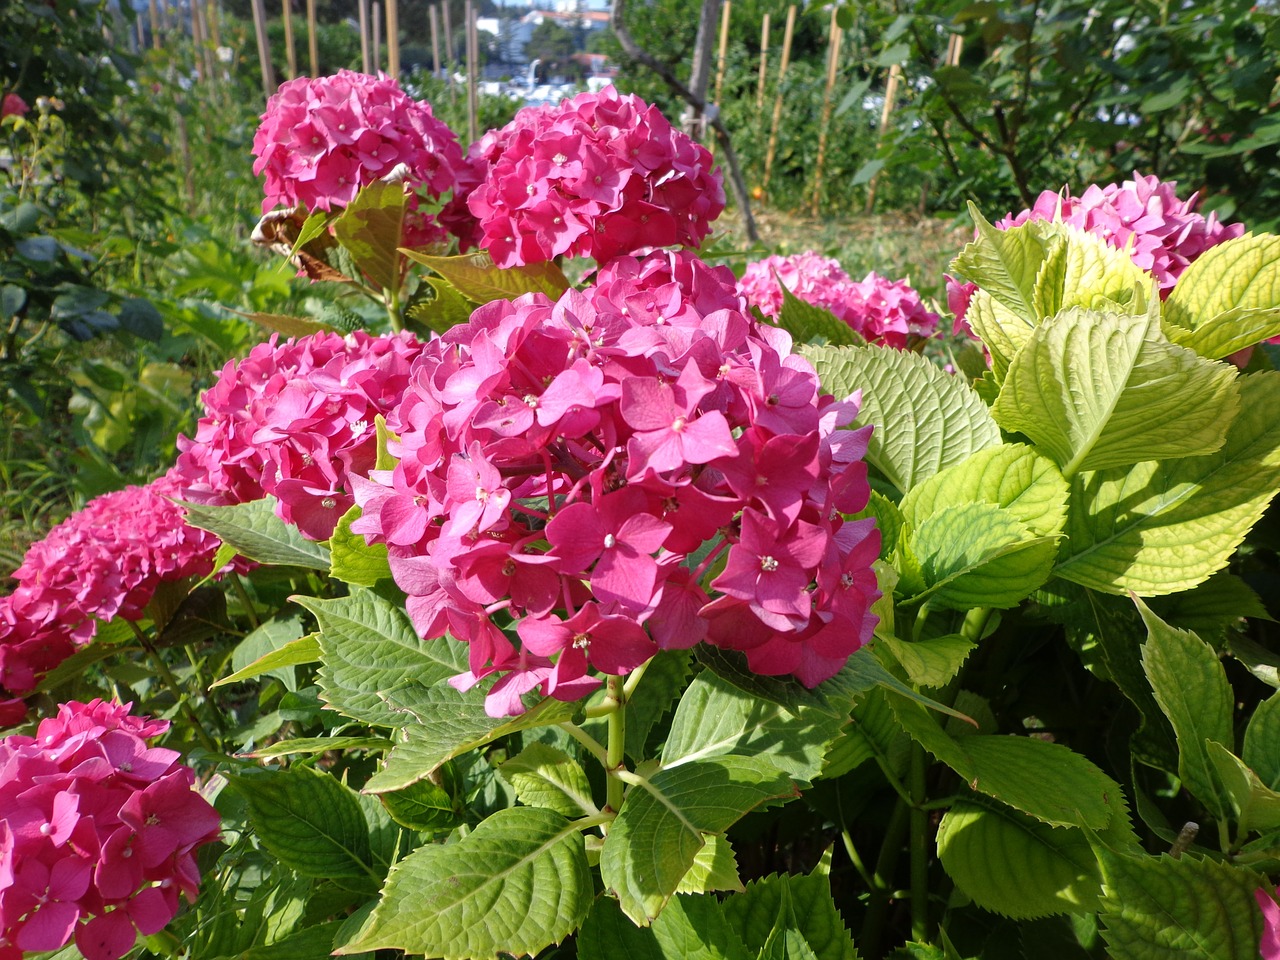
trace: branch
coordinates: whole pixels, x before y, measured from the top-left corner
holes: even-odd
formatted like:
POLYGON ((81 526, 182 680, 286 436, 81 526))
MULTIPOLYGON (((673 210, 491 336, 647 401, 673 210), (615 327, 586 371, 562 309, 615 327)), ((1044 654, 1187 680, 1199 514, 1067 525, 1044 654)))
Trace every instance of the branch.
POLYGON ((717 111, 708 114, 706 102, 680 80, 669 66, 640 46, 630 34, 624 23, 626 0, 614 0, 610 20, 610 25, 623 50, 629 58, 655 72, 671 90, 697 111, 705 116, 715 131, 718 143, 724 154, 729 171, 730 184, 742 215, 748 240, 754 244, 760 240, 751 210, 750 199, 729 135, 717 111))

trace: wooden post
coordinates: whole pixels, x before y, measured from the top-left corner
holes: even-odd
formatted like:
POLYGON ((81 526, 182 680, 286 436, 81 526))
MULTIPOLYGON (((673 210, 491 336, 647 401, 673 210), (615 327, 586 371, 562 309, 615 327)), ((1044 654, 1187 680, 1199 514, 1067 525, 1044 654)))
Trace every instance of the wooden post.
MULTIPOLYGON (((888 129, 902 74, 901 66, 895 63, 890 68, 878 134, 877 145, 877 154, 881 148, 888 129)), ((869 182, 865 213, 869 214, 873 211, 880 174, 878 170, 869 182)))
POLYGON ((770 14, 766 12, 763 17, 757 97, 756 111, 758 115, 763 112, 764 96, 766 84, 768 52, 770 29, 770 14))
POLYGON ((372 42, 371 46, 372 54, 371 72, 375 74, 380 70, 381 56, 382 12, 382 4, 378 0, 374 0, 372 7, 372 42))
POLYGON ((370 37, 369 33, 370 23, 369 0, 358 0, 358 12, 361 42, 362 72, 369 75, 372 71, 371 62, 370 37))
POLYGON ((400 58, 398 16, 398 0, 386 0, 386 26, 388 53, 387 58, 388 73, 393 78, 398 80, 400 72, 400 58))
POLYGON ((157 0, 149 0, 149 15, 151 35, 151 44, 154 49, 160 49, 160 28, 159 9, 157 0))
POLYGON ((213 54, 215 61, 217 57, 217 50, 221 45, 219 15, 219 11, 217 0, 208 0, 206 21, 213 54))
POLYGON ((776 152, 778 132, 783 105, 783 90, 786 74, 788 70, 797 7, 793 4, 788 7, 788 13, 785 27, 783 47, 769 139, 767 148, 765 168, 763 180, 763 191, 767 193, 776 152))
POLYGON ((308 0, 306 5, 310 67, 310 77, 319 77, 319 58, 316 15, 316 0, 308 0))
POLYGON ((818 148, 815 166, 813 197, 811 207, 812 216, 817 217, 819 213, 823 172, 832 108, 832 96, 838 71, 839 59, 843 33, 838 26, 837 17, 837 8, 833 6, 829 31, 829 48, 827 76, 822 105, 818 148))
POLYGON ((282 14, 288 79, 292 80, 298 76, 298 70, 292 20, 291 0, 282 0, 282 14))
POLYGON ((730 20, 731 0, 724 0, 721 22, 719 41, 717 70, 713 102, 718 105, 721 101, 726 62, 728 31, 730 20))
POLYGON ((428 8, 431 39, 433 63, 433 77, 440 77, 441 68, 438 22, 438 11, 436 5, 433 4, 428 8))
POLYGON ((268 43, 266 18, 263 0, 251 0, 252 9, 256 34, 264 95, 268 100, 273 92, 273 76, 268 43))
POLYGON ((476 20, 476 13, 472 0, 465 0, 466 36, 467 99, 468 129, 471 143, 479 139, 478 124, 478 90, 477 86, 478 60, 478 46, 476 20))
POLYGON ((444 0, 442 6, 445 55, 445 67, 450 76, 454 73, 455 53, 451 21, 449 0, 444 0))

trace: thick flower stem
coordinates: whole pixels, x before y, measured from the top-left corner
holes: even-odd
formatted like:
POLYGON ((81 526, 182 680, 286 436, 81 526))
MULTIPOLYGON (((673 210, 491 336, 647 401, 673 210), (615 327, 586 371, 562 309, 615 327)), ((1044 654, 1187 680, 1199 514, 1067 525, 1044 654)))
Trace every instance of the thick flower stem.
POLYGON ((400 291, 398 286, 383 291, 383 299, 388 315, 392 332, 399 333, 404 329, 400 308, 400 291))
POLYGON ((608 715, 608 733, 606 753, 607 792, 606 799, 606 810, 617 814, 623 802, 624 782, 614 774, 623 768, 625 739, 625 694, 623 678, 610 676, 608 680, 608 696, 617 704, 617 708, 608 715))
POLYGON ((917 743, 912 743, 909 777, 912 803, 910 811, 910 883, 911 897, 912 939, 917 942, 928 942, 928 876, 929 812, 925 805, 927 794, 926 776, 927 764, 924 748, 917 743))
POLYGON ((235 593, 240 600, 245 609, 246 615, 252 627, 256 629, 260 626, 260 622, 250 597, 239 574, 232 570, 227 573, 227 578, 231 584, 235 593))
POLYGON ((175 699, 177 704, 189 721, 197 738, 209 753, 217 754, 222 752, 206 731, 191 705, 180 683, 164 661, 150 640, 135 621, 127 620, 135 636, 148 654, 157 672, 175 699))

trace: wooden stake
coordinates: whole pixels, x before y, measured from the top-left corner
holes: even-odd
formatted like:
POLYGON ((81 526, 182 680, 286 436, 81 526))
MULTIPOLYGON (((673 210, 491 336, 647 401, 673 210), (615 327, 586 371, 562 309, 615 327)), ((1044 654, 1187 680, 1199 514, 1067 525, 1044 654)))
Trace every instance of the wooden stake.
POLYGON ((477 83, 478 61, 478 46, 476 22, 476 14, 472 0, 466 0, 465 5, 466 29, 466 50, 468 129, 471 143, 479 139, 478 124, 478 92, 477 83))
POLYGON ((371 60, 369 26, 370 15, 369 10, 369 0, 358 0, 358 12, 361 40, 362 73, 371 74, 371 60))
POLYGON ((438 9, 433 3, 428 10, 431 38, 433 65, 433 76, 439 78, 441 70, 441 62, 438 29, 438 9))
POLYGON ((776 152, 777 140, 783 105, 784 82, 788 70, 796 12, 795 4, 788 6, 788 13, 784 33, 784 40, 770 133, 767 150, 763 184, 763 191, 767 193, 776 152))
POLYGON ((451 78, 454 73, 455 51, 450 13, 450 0, 444 0, 442 7, 444 35, 443 39, 445 50, 445 67, 451 78))
POLYGON ((156 0, 149 0, 149 10, 152 46, 156 50, 161 48, 160 31, 160 23, 159 6, 156 0))
MULTIPOLYGON (((877 145, 877 155, 881 149, 888 129, 898 90, 902 73, 901 66, 895 62, 890 68, 878 134, 877 145)), ((878 170, 869 183, 865 212, 869 214, 873 211, 880 174, 878 170)))
POLYGON ((264 95, 268 100, 273 92, 273 76, 268 43, 266 18, 263 0, 251 0, 252 9, 256 34, 264 95))
POLYGON ((948 48, 945 61, 945 66, 958 66, 963 51, 964 39, 961 34, 951 34, 949 38, 948 48))
POLYGON ((830 21, 828 67, 821 112, 820 131, 814 178, 813 197, 811 207, 812 216, 817 217, 819 212, 824 164, 832 109, 832 96, 838 70, 840 51, 843 33, 838 26, 837 17, 837 8, 833 6, 830 21))
POLYGON ((757 114, 761 114, 763 110, 767 71, 768 52, 770 29, 770 14, 766 12, 763 17, 762 32, 760 51, 760 59, 756 109, 757 114))
POLYGON ((374 0, 372 7, 372 51, 371 72, 375 74, 380 70, 381 57, 382 5, 378 0, 374 0))
POLYGON ((400 57, 398 17, 398 5, 397 0, 386 0, 386 27, 388 52, 387 56, 388 72, 391 77, 398 80, 400 72, 400 57))
POLYGON ((282 14, 286 55, 287 71, 288 79, 292 80, 298 76, 297 60, 295 46, 292 19, 291 0, 282 0, 282 14))
POLYGON ((310 69, 310 77, 319 77, 319 58, 316 13, 316 0, 308 0, 306 5, 310 69))
POLYGON ((721 101, 726 62, 727 47, 730 18, 731 0, 724 0, 721 22, 718 53, 717 70, 713 102, 718 105, 721 101))
POLYGON ((217 0, 208 0, 207 13, 207 18, 206 22, 209 28, 209 38, 212 44, 214 58, 217 59, 217 50, 221 45, 220 35, 219 10, 217 0))

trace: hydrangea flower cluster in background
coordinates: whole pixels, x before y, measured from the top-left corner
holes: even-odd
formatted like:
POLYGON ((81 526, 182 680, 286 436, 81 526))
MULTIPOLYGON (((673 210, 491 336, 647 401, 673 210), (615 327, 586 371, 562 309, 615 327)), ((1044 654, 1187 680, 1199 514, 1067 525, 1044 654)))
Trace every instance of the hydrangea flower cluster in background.
POLYGON ((676 244, 697 247, 725 206, 722 181, 709 151, 672 126, 659 110, 634 95, 620 95, 611 86, 598 93, 583 93, 556 106, 523 110, 503 129, 486 134, 471 150, 471 157, 488 166, 484 180, 468 197, 468 207, 481 224, 483 246, 497 265, 505 267, 546 261, 560 255, 593 257, 601 266, 618 256, 676 244))
POLYGON ((807 250, 792 256, 772 256, 748 264, 738 285, 738 292, 767 316, 777 318, 783 306, 783 286, 801 300, 829 311, 869 342, 903 348, 910 337, 927 337, 934 333, 939 317, 925 308, 917 292, 904 281, 891 281, 871 271, 861 282, 854 282, 835 260, 807 250))
POLYGON ((12 92, 4 95, 3 99, 0 103, 0 119, 13 115, 21 117, 25 115, 29 110, 28 104, 17 94, 12 92))
MULTIPOLYGON (((1194 211, 1199 197, 1195 193, 1184 202, 1176 197, 1176 181, 1161 182, 1155 175, 1144 177, 1135 171, 1132 180, 1102 186, 1090 185, 1080 197, 1072 197, 1068 186, 1057 192, 1043 191, 1030 209, 1008 215, 994 225, 1003 230, 1034 220, 1058 220, 1099 237, 1114 248, 1129 251, 1134 264, 1157 278, 1162 298, 1167 296, 1188 266, 1211 247, 1244 234, 1243 224, 1222 225, 1212 212, 1206 217, 1194 211)), ((948 307, 956 318, 955 332, 973 336, 963 318, 976 285, 946 278, 948 307)))
MULTIPOLYGON (((270 99, 254 139, 254 174, 265 174, 264 213, 279 205, 291 207, 301 203, 309 210, 331 211, 349 205, 361 187, 381 178, 400 174, 408 185, 436 200, 455 189, 465 161, 456 134, 433 114, 430 103, 411 100, 393 79, 340 70, 337 74, 315 79, 303 77, 284 83, 270 99)), ((407 240, 421 244, 445 238, 445 231, 428 212, 417 209, 416 196, 408 220, 407 240)), ((451 225, 465 209, 461 197, 455 197, 440 222, 451 225)))
MULTIPOLYGON (((133 486, 95 498, 29 548, 13 578, 19 583, 13 593, 0 599, 0 688, 15 696, 30 692, 42 676, 94 636, 97 620, 140 619, 160 584, 209 575, 220 542, 214 535, 187 525, 182 510, 169 499, 179 497, 180 482, 174 471, 144 487, 133 486)), ((0 701, 0 724, 19 723, 26 710, 18 700, 0 701)))
POLYGON ((212 806, 193 789, 194 775, 173 750, 149 747, 146 741, 168 730, 168 722, 128 714, 128 706, 96 701, 61 705, 56 716, 41 721, 34 737, 13 735, 0 742, 0 919, 0 958, 20 958, 24 951, 57 951, 72 939, 86 960, 117 960, 134 947, 139 932, 152 935, 165 927, 177 912, 180 893, 193 901, 200 885, 195 849, 217 838, 220 820, 212 806))
POLYGON ((177 471, 183 482, 183 500, 221 505, 253 501, 270 494, 278 498, 278 514, 313 540, 329 539, 339 518, 353 505, 347 476, 371 469, 376 457, 375 416, 388 413, 407 389, 410 364, 423 347, 411 334, 372 336, 361 330, 347 336, 323 333, 281 343, 275 338, 256 346, 244 360, 227 363, 217 381, 204 395, 205 415, 199 422, 194 440, 180 435, 177 471))
POLYGON ((388 423, 401 439, 390 448, 401 459, 394 469, 352 479, 363 514, 352 529, 389 546, 393 576, 408 595, 407 611, 422 637, 452 636, 469 643, 469 672, 454 680, 462 688, 499 673, 485 706, 495 716, 521 712, 520 695, 534 689, 566 701, 584 696, 601 682, 587 671, 624 675, 663 648, 687 648, 702 640, 745 651, 752 670, 768 675, 793 674, 810 687, 835 673, 872 632, 879 536, 872 520, 846 522, 840 514, 860 511, 870 496, 863 457, 869 430, 842 430, 856 416, 857 400, 821 397, 817 377, 783 331, 758 325, 742 313, 728 274, 660 252, 649 261, 611 263, 605 283, 552 300, 537 294, 489 303, 427 347, 415 364, 409 392, 388 423), (521 642, 517 650, 500 625, 509 618, 521 642), (705 584, 723 554, 724 570, 705 584))

